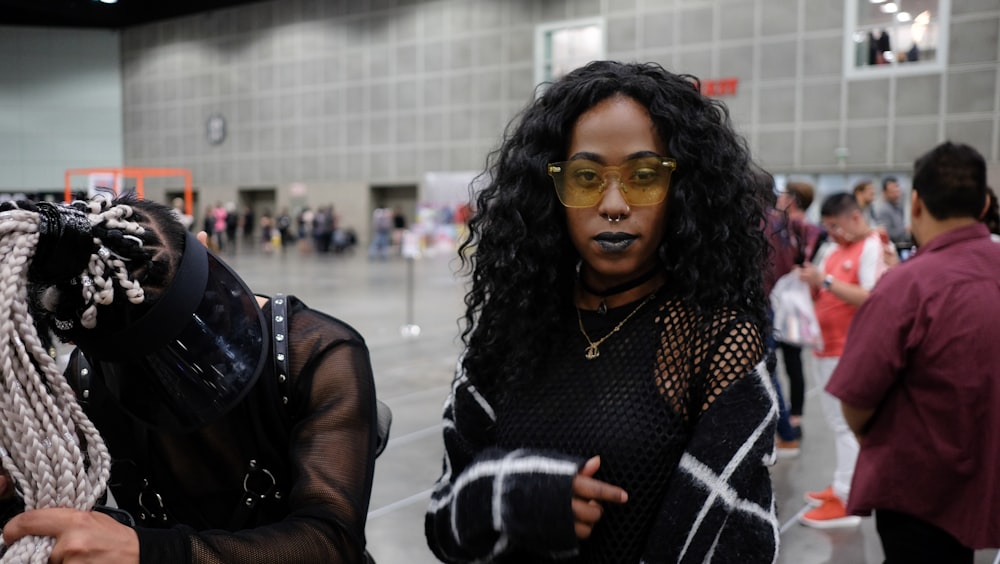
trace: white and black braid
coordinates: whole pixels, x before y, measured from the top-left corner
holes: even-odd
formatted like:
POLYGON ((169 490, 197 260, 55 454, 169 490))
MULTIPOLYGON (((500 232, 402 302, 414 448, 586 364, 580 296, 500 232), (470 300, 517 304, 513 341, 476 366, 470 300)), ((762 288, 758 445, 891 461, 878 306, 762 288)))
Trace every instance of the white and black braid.
MULTIPOLYGON (((23 498, 25 509, 64 507, 91 510, 105 492, 110 473, 110 457, 103 440, 78 403, 74 392, 43 344, 28 308, 28 270, 38 247, 40 218, 37 212, 20 209, 8 209, 0 213, 0 410, 4 415, 4 424, 0 426, 0 462, 14 480, 23 498)), ((11 545, 0 559, 0 563, 42 564, 48 561, 55 540, 50 537, 25 537, 11 545)))
MULTIPOLYGON (((83 299, 86 306, 79 319, 83 328, 92 329, 97 325, 97 305, 110 305, 114 298, 114 286, 116 282, 123 289, 131 304, 141 304, 144 299, 144 291, 139 283, 131 278, 123 257, 110 250, 99 237, 94 237, 94 243, 98 250, 90 258, 86 272, 80 276, 83 299)), ((82 204, 86 206, 91 224, 95 226, 102 226, 108 230, 120 230, 141 243, 141 237, 145 231, 143 227, 133 220, 134 210, 131 205, 117 204, 103 195, 82 204)))

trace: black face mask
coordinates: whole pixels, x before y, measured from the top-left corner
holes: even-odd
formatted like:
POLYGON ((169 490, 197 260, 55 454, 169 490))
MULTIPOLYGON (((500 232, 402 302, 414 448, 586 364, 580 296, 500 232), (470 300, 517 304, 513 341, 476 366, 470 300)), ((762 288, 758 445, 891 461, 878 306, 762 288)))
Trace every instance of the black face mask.
POLYGON ((147 312, 108 339, 76 342, 102 378, 109 392, 132 417, 154 428, 179 432, 190 431, 219 419, 240 402, 253 386, 266 362, 266 343, 269 338, 263 314, 254 296, 239 276, 188 233, 185 250, 175 278, 160 300, 147 312))

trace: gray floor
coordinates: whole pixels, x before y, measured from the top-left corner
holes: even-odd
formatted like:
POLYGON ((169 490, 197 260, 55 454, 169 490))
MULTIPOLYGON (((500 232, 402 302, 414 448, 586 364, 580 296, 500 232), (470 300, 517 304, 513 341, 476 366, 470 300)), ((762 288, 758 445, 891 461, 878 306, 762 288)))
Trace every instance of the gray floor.
MULTIPOLYGON (((442 254, 411 262, 400 259, 370 263, 361 251, 351 256, 301 256, 295 251, 284 254, 237 253, 222 256, 239 271, 254 291, 266 294, 280 292, 296 294, 310 305, 343 319, 361 331, 369 344, 379 394, 393 409, 394 423, 388 448, 377 462, 367 530, 370 552, 380 564, 416 564, 436 562, 423 540, 423 513, 433 483, 441 471, 440 414, 460 347, 457 320, 462 313, 463 282, 454 275, 454 254, 442 254), (419 337, 405 337, 400 328, 413 323, 420 327, 419 337), (408 301, 408 278, 413 280, 413 302, 408 301)), ((871 564, 882 562, 881 547, 871 519, 865 519, 860 528, 835 531, 816 531, 799 525, 795 519, 804 509, 803 492, 827 486, 833 470, 832 439, 822 419, 813 389, 806 401, 803 452, 799 458, 779 461, 772 473, 782 527, 781 564, 871 564)), ((977 564, 1000 563, 996 550, 977 553, 977 564)))

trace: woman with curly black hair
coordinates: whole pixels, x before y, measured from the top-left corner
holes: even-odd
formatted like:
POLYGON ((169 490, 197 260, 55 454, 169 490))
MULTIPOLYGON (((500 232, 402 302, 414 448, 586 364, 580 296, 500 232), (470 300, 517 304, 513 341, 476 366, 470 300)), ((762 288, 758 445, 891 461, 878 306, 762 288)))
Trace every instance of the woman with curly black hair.
POLYGON ((466 347, 444 411, 445 470, 435 486, 426 520, 427 541, 437 556, 445 561, 720 562, 772 562, 777 555, 778 531, 767 464, 774 460, 775 397, 765 373, 759 373, 766 325, 762 280, 767 244, 763 231, 766 191, 744 141, 734 133, 725 106, 701 95, 694 77, 671 74, 655 64, 593 62, 551 85, 513 124, 491 162, 461 254, 471 277, 463 337, 466 347))

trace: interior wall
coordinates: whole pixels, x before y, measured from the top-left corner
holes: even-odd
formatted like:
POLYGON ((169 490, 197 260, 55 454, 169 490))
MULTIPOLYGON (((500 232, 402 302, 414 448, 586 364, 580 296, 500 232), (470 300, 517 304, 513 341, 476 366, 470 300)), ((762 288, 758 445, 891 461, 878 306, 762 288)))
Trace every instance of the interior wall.
POLYGON ((0 171, 0 192, 62 191, 64 184, 63 172, 69 168, 119 166, 123 165, 123 105, 121 85, 120 36, 116 31, 74 29, 49 29, 0 26, 0 171))

